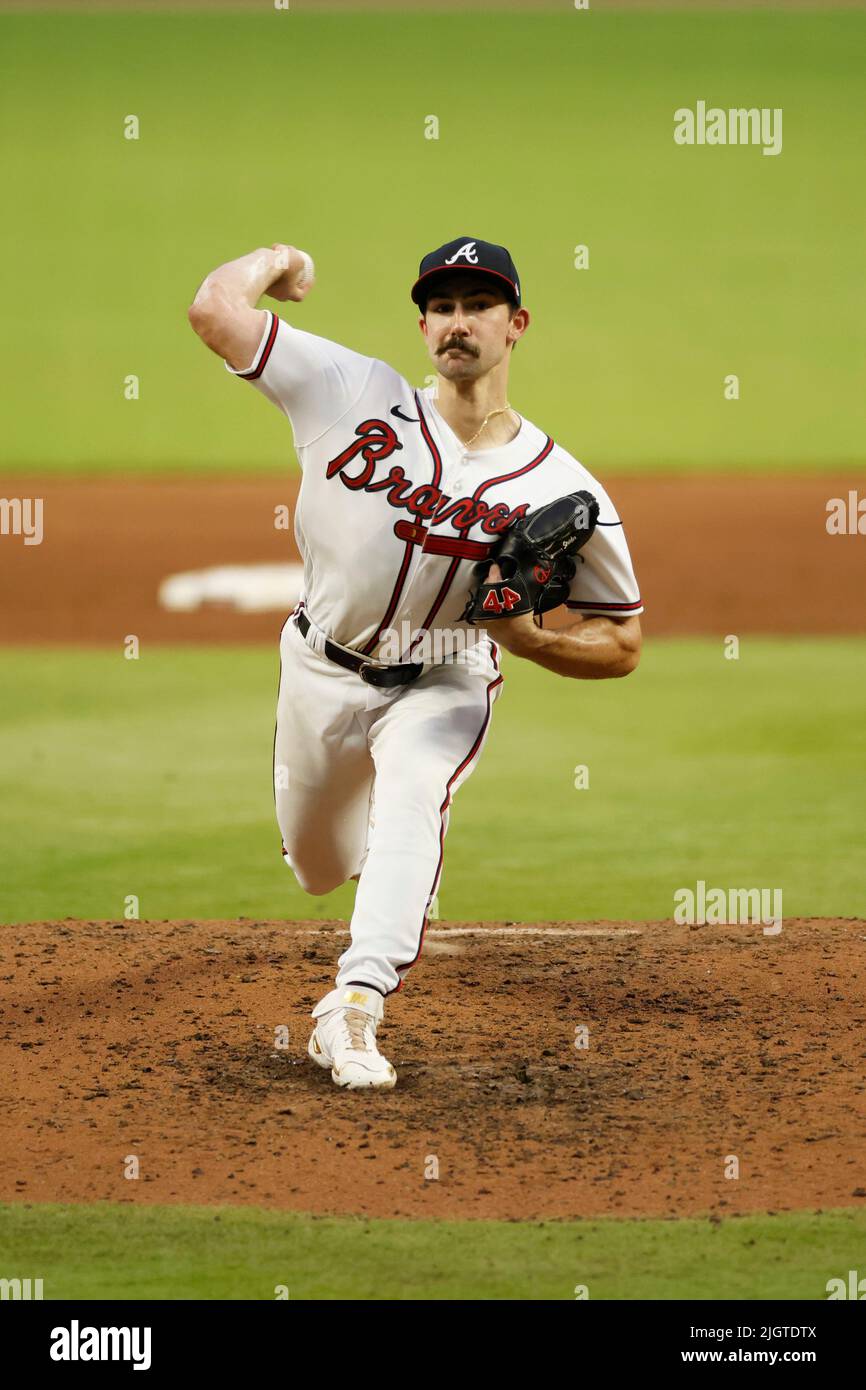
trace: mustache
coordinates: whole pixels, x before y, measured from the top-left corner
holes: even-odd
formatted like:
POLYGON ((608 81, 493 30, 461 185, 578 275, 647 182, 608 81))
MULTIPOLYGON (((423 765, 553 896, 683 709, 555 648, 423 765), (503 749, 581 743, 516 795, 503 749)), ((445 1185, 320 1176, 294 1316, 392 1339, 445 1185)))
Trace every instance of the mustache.
POLYGON ((439 350, 437 355, 441 355, 453 348, 459 349, 466 352, 471 355, 478 357, 478 350, 475 346, 456 338, 449 338, 439 350))

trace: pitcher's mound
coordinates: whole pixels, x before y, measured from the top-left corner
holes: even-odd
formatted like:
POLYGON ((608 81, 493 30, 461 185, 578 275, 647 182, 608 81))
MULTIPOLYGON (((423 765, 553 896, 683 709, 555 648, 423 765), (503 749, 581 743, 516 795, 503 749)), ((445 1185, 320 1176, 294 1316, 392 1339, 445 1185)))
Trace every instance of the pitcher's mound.
POLYGON ((0 1060, 7 1098, 0 1130, 0 1200, 234 1203, 378 1216, 523 1218, 716 1213, 855 1205, 866 1199, 863 1165, 866 922, 812 919, 786 922, 780 936, 765 936, 759 926, 686 928, 669 923, 435 924, 403 991, 389 999, 379 1039, 399 1074, 392 1093, 341 1092, 306 1057, 310 1009, 330 986, 334 962, 346 943, 345 924, 314 922, 39 923, 0 930, 0 1060))

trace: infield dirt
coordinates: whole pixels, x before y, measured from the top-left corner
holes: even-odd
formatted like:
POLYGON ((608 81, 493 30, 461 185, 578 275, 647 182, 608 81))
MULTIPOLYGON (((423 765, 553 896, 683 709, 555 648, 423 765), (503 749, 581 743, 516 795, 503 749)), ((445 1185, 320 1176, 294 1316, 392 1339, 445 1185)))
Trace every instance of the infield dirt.
MULTIPOLYGON (((253 479, 0 479, 0 495, 44 499, 44 541, 27 547, 21 537, 7 536, 0 547, 0 643, 120 643, 129 632, 144 642, 275 641, 286 613, 245 613, 211 606, 185 613, 165 611, 157 602, 159 585, 169 574, 217 565, 292 562, 299 558, 291 531, 274 527, 275 507, 293 508, 299 480, 290 475, 253 479)), ((866 549, 857 536, 827 534, 827 501, 859 487, 858 474, 847 477, 667 477, 606 480, 624 522, 646 608, 642 621, 647 635, 814 634, 866 633, 866 549)), ((561 609, 545 621, 552 626, 569 615, 561 609)))
POLYGON ((380 1043, 399 1071, 398 1086, 390 1093, 341 1092, 306 1057, 310 1008, 326 989, 346 938, 344 924, 251 922, 69 922, 6 927, 0 935, 0 1063, 5 1082, 0 1144, 0 1200, 225 1203, 371 1216, 520 1218, 741 1213, 850 1206, 866 1200, 864 1042, 866 1015, 866 921, 812 919, 787 921, 780 936, 765 937, 759 926, 689 928, 660 923, 527 926, 486 923, 438 925, 404 990, 388 1002, 380 1043), (138 1179, 124 1178, 132 1155, 139 1161, 138 1179))

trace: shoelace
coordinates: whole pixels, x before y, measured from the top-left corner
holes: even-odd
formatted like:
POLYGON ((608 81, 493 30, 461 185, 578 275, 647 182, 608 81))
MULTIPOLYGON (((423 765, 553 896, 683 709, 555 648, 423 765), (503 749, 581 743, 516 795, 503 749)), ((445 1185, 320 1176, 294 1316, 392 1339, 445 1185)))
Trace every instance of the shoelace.
POLYGON ((367 1025, 371 1021, 368 1015, 358 1010, 352 1009, 345 1009, 343 1016, 343 1021, 348 1034, 350 1047, 354 1050, 365 1052, 369 1050, 366 1034, 367 1025))

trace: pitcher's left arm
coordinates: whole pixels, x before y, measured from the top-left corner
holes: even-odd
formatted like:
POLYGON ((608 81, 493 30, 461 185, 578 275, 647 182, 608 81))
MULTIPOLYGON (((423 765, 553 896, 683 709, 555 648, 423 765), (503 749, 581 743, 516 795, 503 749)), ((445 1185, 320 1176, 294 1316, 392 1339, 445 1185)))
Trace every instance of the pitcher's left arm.
MULTIPOLYGON (((562 629, 548 630, 540 627, 533 614, 526 614, 513 618, 501 618, 489 625, 489 635, 514 655, 530 660, 559 675, 580 679, 602 679, 626 676, 639 664, 642 640, 640 617, 636 614, 624 617, 590 616, 579 618, 562 629)), ((498 566, 492 566, 491 578, 498 578, 498 566)))

